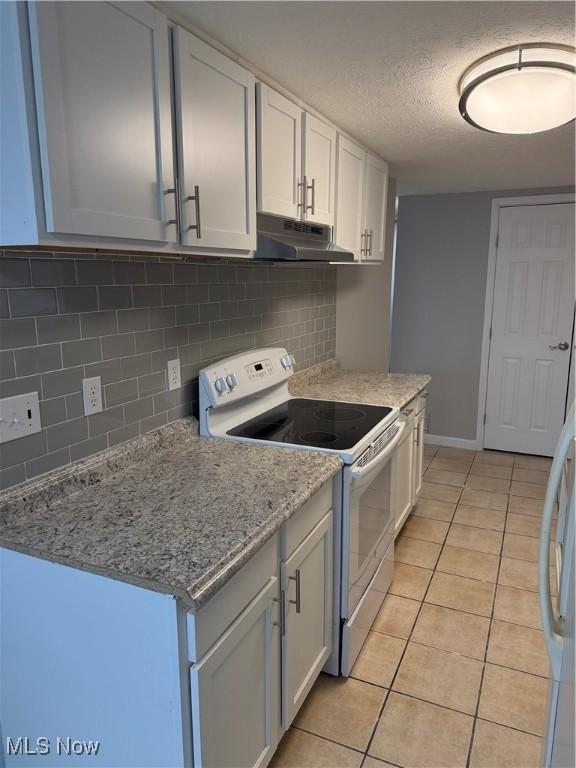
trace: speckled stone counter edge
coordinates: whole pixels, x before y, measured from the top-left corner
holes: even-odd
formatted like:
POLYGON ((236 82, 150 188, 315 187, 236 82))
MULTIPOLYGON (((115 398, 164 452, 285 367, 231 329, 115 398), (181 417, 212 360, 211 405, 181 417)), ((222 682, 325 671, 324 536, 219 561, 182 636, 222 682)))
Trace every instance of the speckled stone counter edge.
MULTIPOLYGON (((167 594, 182 598, 187 610, 196 611, 210 599, 256 552, 291 517, 328 481, 336 475, 342 466, 341 459, 331 454, 324 454, 325 471, 302 484, 298 494, 277 504, 248 541, 242 540, 184 591, 170 582, 142 577, 99 566, 70 557, 65 560, 50 555, 49 551, 41 551, 8 539, 0 534, 0 545, 25 554, 167 594)), ((97 455, 0 494, 0 513, 8 508, 21 514, 37 509, 44 509, 94 485, 144 459, 157 450, 174 447, 182 440, 205 440, 198 436, 198 425, 194 418, 186 418, 165 426, 114 449, 105 451, 97 455)), ((215 446, 220 442, 230 448, 230 442, 207 438, 215 446)), ((280 449, 292 453, 291 449, 280 449)))
POLYGON ((350 380, 357 379, 360 384, 368 378, 377 387, 381 387, 384 393, 381 399, 372 391, 369 397, 364 398, 360 397, 353 400, 360 402, 365 399, 366 403, 374 403, 377 399, 382 406, 389 404, 387 396, 392 387, 394 404, 402 409, 431 383, 432 377, 427 374, 411 374, 387 373, 375 371, 363 372, 343 369, 338 360, 334 358, 295 374, 288 383, 290 393, 294 396, 308 397, 347 401, 349 393, 346 387, 338 388, 338 377, 345 377, 350 380), (322 391, 322 385, 333 386, 331 390, 322 391))
POLYGON ((35 509, 39 506, 46 508, 51 504, 100 481, 147 456, 155 450, 171 446, 183 438, 198 435, 198 423, 192 416, 178 420, 130 441, 116 448, 105 450, 87 459, 82 460, 0 493, 0 512, 9 505, 13 509, 20 506, 23 512, 27 509, 35 509))

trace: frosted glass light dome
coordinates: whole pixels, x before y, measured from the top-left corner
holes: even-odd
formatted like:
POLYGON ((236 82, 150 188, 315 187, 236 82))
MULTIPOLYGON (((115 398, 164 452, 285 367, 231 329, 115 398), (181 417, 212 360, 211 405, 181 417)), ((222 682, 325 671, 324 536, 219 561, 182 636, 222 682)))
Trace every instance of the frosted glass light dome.
POLYGON ((492 132, 507 134, 530 134, 549 130, 576 119, 576 52, 567 46, 554 46, 546 44, 526 44, 498 51, 474 63, 462 76, 459 86, 460 97, 459 110, 464 119, 476 127, 492 132))

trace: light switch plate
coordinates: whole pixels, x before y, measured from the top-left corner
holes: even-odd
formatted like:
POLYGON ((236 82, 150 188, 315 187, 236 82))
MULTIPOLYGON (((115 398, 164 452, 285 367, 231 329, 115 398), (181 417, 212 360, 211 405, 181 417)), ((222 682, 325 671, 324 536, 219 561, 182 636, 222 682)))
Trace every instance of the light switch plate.
POLYGON ((102 400, 101 377, 94 377, 90 378, 82 379, 83 395, 84 413, 86 416, 103 411, 102 400))
POLYGON ((0 400, 0 444, 42 431, 37 391, 29 393, 10 397, 0 400))
POLYGON ((168 389, 172 390, 180 388, 181 382, 180 359, 175 359, 167 362, 168 389))

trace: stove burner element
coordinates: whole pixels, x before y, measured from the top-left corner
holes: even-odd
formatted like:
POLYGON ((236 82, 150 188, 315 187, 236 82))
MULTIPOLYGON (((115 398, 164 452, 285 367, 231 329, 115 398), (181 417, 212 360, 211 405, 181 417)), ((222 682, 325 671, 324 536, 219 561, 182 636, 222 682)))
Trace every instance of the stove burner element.
POLYGON ((314 416, 320 419, 322 419, 339 422, 350 421, 357 421, 365 418, 365 414, 360 409, 336 406, 332 407, 326 408, 320 408, 314 412, 314 416))
POLYGON ((290 398, 284 402, 229 430, 227 434, 248 439, 304 446, 311 448, 317 447, 336 451, 351 449, 392 411, 390 407, 302 398, 290 398))
POLYGON ((338 440, 338 435, 329 432, 317 431, 313 431, 311 432, 306 432, 300 436, 300 440, 305 444, 321 446, 328 445, 338 440))
POLYGON ((243 430, 243 436, 259 439, 273 439, 276 431, 286 426, 286 423, 281 421, 277 421, 275 422, 259 422, 259 423, 246 426, 243 430))

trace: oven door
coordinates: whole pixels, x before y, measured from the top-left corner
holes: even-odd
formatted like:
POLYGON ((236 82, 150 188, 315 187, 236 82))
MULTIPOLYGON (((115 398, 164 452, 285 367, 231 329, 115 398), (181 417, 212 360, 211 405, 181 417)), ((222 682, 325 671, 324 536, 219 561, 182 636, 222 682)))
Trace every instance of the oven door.
POLYGON ((341 670, 344 675, 348 674, 362 646, 375 617, 380 608, 393 576, 394 521, 391 500, 392 457, 405 429, 405 424, 401 422, 393 439, 363 469, 353 465, 344 468, 342 567, 341 598, 343 626, 341 670))

